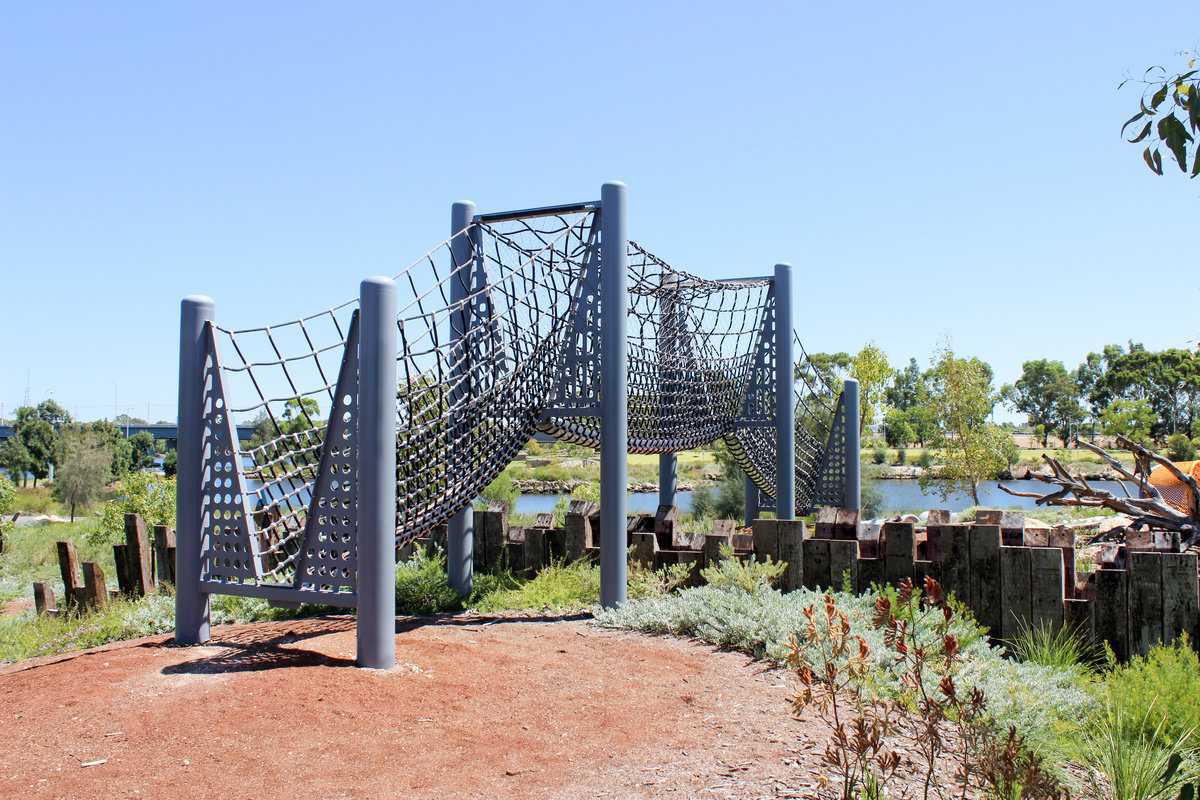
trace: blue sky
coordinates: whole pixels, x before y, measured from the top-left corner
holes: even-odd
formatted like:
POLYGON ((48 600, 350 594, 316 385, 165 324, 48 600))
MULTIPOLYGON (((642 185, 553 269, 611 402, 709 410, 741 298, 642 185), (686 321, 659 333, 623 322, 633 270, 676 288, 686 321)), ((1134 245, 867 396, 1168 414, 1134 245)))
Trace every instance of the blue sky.
POLYGON ((470 197, 485 211, 594 198, 607 178, 629 183, 631 234, 673 263, 708 276, 759 275, 785 259, 798 268, 799 333, 811 350, 854 350, 874 340, 900 365, 913 355, 925 364, 940 340, 993 363, 1000 381, 1014 380, 1024 359, 1046 356, 1074 365, 1090 350, 1132 338, 1155 348, 1186 345, 1200 333, 1194 247, 1200 181, 1152 176, 1117 132, 1138 101, 1117 82, 1200 42, 1173 22, 1194 8, 1102 2, 981 4, 556 3, 541 4, 263 3, 249 4, 14 4, 0 29, 0 400, 8 414, 23 398, 28 374, 34 400, 50 394, 84 419, 126 412, 174 419, 178 300, 194 291, 214 296, 222 324, 241 326, 293 318, 353 296, 362 276, 396 272, 447 234, 450 201, 470 197))

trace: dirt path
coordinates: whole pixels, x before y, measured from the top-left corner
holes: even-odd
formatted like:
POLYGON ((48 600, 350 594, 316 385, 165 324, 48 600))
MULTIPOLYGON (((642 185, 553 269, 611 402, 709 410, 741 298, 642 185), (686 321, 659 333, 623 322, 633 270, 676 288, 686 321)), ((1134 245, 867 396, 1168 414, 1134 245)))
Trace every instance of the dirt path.
POLYGON ((790 678, 737 655, 677 640, 603 631, 579 620, 550 622, 454 617, 401 625, 397 640, 398 669, 386 673, 353 669, 353 620, 326 618, 218 629, 212 644, 196 648, 175 648, 160 637, 0 670, 0 797, 441 798, 799 797, 813 783, 817 730, 788 716, 790 678))

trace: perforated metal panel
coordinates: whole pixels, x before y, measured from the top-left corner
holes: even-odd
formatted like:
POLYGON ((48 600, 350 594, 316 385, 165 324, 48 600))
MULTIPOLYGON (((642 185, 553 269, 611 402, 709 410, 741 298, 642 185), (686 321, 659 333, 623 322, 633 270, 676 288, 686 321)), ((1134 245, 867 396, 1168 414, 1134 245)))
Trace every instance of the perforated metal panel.
POLYGON ((847 505, 845 494, 846 472, 846 422, 844 395, 839 395, 838 402, 816 485, 816 506, 830 506, 843 507, 847 505))
POLYGON ((204 371, 204 430, 203 453, 202 538, 204 580, 240 582, 258 581, 262 575, 257 536, 253 535, 253 521, 249 513, 235 429, 226 399, 212 326, 206 332, 207 350, 204 371))
POLYGON ((357 461, 358 443, 359 317, 356 311, 351 321, 335 394, 335 401, 326 430, 321 457, 296 574, 296 588, 327 592, 354 592, 356 588, 357 566, 357 461))

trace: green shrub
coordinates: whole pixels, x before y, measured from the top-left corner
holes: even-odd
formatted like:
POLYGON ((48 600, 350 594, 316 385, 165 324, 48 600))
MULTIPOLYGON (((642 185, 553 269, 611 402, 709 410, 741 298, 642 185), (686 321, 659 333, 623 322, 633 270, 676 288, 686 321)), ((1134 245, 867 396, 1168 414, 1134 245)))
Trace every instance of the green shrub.
POLYGON ((768 556, 766 561, 749 560, 745 561, 737 558, 732 548, 727 545, 720 545, 720 559, 716 565, 706 567, 701 570, 701 576, 707 584, 716 588, 734 588, 747 592, 752 592, 761 587, 770 587, 777 583, 787 569, 787 563, 774 561, 768 556))
POLYGON ((1134 739, 1152 734, 1157 744, 1166 746, 1184 736, 1189 737, 1189 747, 1200 748, 1200 660, 1187 637, 1183 636, 1171 645, 1156 645, 1144 656, 1136 656, 1125 664, 1116 665, 1110 655, 1111 670, 1104 674, 1099 693, 1127 725, 1127 735, 1134 739))
POLYGON ((4 475, 0 475, 0 535, 6 530, 10 523, 9 518, 13 511, 16 495, 16 489, 13 483, 4 475))
POLYGON ((903 447, 899 447, 897 451, 896 459, 894 463, 898 466, 904 466, 907 462, 907 450, 903 447))
POLYGON ((481 496, 484 501, 503 504, 508 509, 515 509, 520 493, 514 483, 511 471, 506 469, 499 474, 482 492, 481 496))
POLYGON ((508 610, 544 610, 559 613, 582 610, 598 602, 600 585, 599 569, 584 559, 570 564, 554 563, 544 568, 532 579, 513 586, 501 586, 480 595, 472 604, 475 609, 482 612, 496 612, 508 610))
POLYGON ((1200 752, 1188 746, 1186 734, 1173 738, 1165 734, 1165 716, 1156 726, 1149 711, 1137 719, 1125 716, 1119 705, 1110 703, 1086 728, 1083 762, 1090 768, 1096 796, 1116 800, 1174 800, 1185 795, 1185 788, 1194 797, 1194 782, 1200 781, 1200 771, 1197 764, 1200 752))
POLYGON ((1180 433, 1170 435, 1166 442, 1166 453, 1168 458, 1172 461, 1188 461, 1195 460, 1197 451, 1195 445, 1187 435, 1180 433))
POLYGON ((922 450, 915 461, 916 465, 924 469, 927 469, 931 467, 933 463, 933 457, 931 452, 927 450, 922 450))
POLYGON ((408 560, 396 565, 396 613, 424 615, 460 610, 463 605, 462 598, 449 586, 445 554, 440 549, 430 555, 424 548, 418 546, 414 555, 408 560))
POLYGON ((729 519, 740 520, 744 513, 746 502, 744 474, 739 472, 736 476, 727 475, 715 484, 701 484, 694 489, 692 499, 693 505, 692 512, 695 517, 702 519, 729 519))
POLYGON ((887 459, 887 450, 883 447, 876 447, 872 452, 872 460, 875 465, 883 465, 887 459))
POLYGON ((1006 643, 1013 656, 1020 660, 1062 669, 1077 669, 1088 672, 1102 661, 1102 655, 1079 630, 1042 622, 1035 626, 1022 625, 1014 638, 1006 643))
POLYGON ((161 525, 174 525, 175 519, 176 485, 174 479, 168 479, 145 472, 133 472, 124 477, 119 495, 104 504, 98 525, 87 536, 89 541, 98 544, 122 541, 124 536, 124 517, 126 513, 138 513, 148 526, 161 525))

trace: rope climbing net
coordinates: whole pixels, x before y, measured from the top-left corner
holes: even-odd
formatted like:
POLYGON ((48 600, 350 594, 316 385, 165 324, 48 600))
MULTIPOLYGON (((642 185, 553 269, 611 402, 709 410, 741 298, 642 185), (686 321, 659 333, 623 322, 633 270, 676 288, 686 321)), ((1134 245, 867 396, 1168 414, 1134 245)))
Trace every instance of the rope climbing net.
MULTIPOLYGON (((396 275, 398 293, 396 535, 398 545, 428 531, 474 500, 538 429, 565 441, 598 448, 600 440, 601 249, 597 210, 585 205, 569 212, 510 218, 479 217, 396 275)), ((234 435, 223 446, 240 468, 236 487, 229 484, 229 461, 210 457, 206 468, 218 485, 214 501, 236 522, 241 514, 255 525, 221 527, 208 573, 219 578, 305 585, 322 590, 353 590, 358 308, 354 300, 302 319, 259 328, 229 329, 214 326, 208 364, 216 398, 208 407, 210 429, 221 419, 253 419, 257 433, 239 446, 234 435), (252 545, 235 540, 239 532, 256 538, 252 545)), ((630 453, 670 453, 723 440, 758 489, 770 495, 775 484, 774 388, 774 296, 771 278, 713 281, 676 269, 637 242, 628 242, 628 420, 630 453)), ((827 444, 837 419, 837 399, 801 347, 795 374, 797 507, 805 511, 818 500, 821 473, 830 469, 827 444)))

